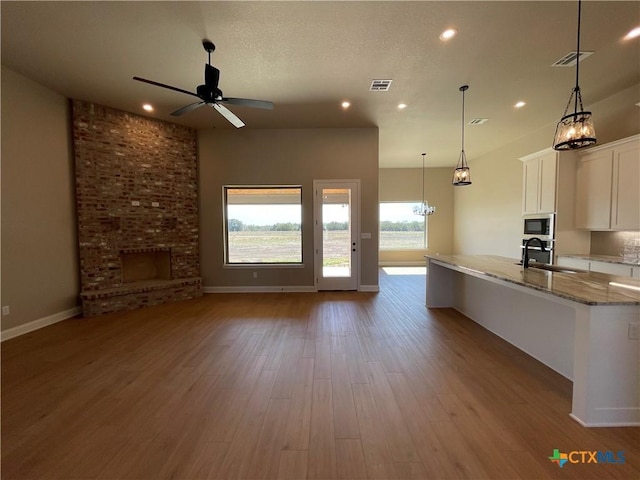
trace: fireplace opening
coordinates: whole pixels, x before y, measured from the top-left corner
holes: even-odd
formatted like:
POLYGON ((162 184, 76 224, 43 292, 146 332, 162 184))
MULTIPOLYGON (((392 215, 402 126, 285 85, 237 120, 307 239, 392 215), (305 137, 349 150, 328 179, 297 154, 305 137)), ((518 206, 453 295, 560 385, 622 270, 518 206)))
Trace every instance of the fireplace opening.
POLYGON ((122 276, 122 282, 127 283, 154 280, 171 280, 171 260, 170 251, 149 251, 121 252, 122 276))

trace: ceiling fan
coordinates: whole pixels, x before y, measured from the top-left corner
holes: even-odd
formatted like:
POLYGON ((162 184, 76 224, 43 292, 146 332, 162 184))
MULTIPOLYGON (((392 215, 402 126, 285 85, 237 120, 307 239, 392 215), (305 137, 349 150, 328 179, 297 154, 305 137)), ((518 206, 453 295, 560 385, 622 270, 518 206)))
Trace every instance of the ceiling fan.
POLYGON ((154 81, 138 77, 133 77, 134 80, 154 85, 176 91, 197 97, 199 101, 185 106, 171 113, 174 116, 179 116, 205 105, 211 106, 237 128, 245 126, 244 122, 222 104, 241 105, 256 108, 269 109, 273 109, 273 103, 268 101, 239 98, 223 97, 223 93, 218 87, 220 72, 218 69, 211 65, 211 54, 215 49, 215 45, 210 40, 204 39, 202 43, 205 50, 208 54, 208 64, 205 64, 205 84, 197 86, 196 93, 154 81))

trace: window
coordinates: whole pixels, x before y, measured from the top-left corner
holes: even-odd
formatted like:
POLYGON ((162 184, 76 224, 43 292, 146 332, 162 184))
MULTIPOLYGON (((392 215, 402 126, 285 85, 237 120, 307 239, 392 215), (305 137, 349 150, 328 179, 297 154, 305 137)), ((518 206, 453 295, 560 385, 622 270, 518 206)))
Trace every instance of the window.
POLYGON ((302 264, 301 199, 301 186, 295 186, 225 186, 223 188, 225 216, 225 260, 227 264, 302 264))
POLYGON ((386 202, 380 204, 380 234, 379 249, 384 250, 426 249, 426 228, 427 224, 425 216, 420 216, 413 213, 414 207, 420 206, 420 202, 386 202))

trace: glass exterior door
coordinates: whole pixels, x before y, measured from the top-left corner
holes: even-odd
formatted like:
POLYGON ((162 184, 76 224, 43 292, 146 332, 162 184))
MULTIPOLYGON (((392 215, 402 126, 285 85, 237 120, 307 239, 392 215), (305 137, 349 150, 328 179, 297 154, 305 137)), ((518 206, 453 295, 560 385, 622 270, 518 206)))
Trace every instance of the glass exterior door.
POLYGON ((314 182, 315 208, 315 264, 316 286, 319 290, 357 290, 358 286, 359 234, 358 209, 359 190, 357 181, 333 181, 323 180, 314 182))

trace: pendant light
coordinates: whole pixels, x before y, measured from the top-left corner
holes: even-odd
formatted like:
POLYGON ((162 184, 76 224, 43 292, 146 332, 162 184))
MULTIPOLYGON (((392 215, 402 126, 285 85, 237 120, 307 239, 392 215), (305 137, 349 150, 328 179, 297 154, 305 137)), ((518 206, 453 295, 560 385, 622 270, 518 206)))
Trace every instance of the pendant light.
POLYGON ((426 153, 422 153, 422 203, 413 209, 413 213, 417 215, 426 216, 432 215, 437 209, 433 206, 429 206, 428 202, 425 199, 425 159, 426 153))
POLYGON ((457 166, 454 172, 452 183, 455 186, 471 185, 470 170, 466 158, 464 147, 465 120, 465 106, 464 101, 465 91, 469 89, 469 85, 462 85, 459 89, 462 93, 462 147, 457 166))
POLYGON ((580 43, 581 9, 581 0, 578 0, 578 17, 577 38, 576 61, 576 82, 564 112, 563 116, 557 124, 553 144, 553 149, 558 150, 578 149, 592 145, 596 143, 595 130, 591 112, 584 111, 579 83, 580 43), (573 112, 569 113, 571 108, 573 102, 573 112))

